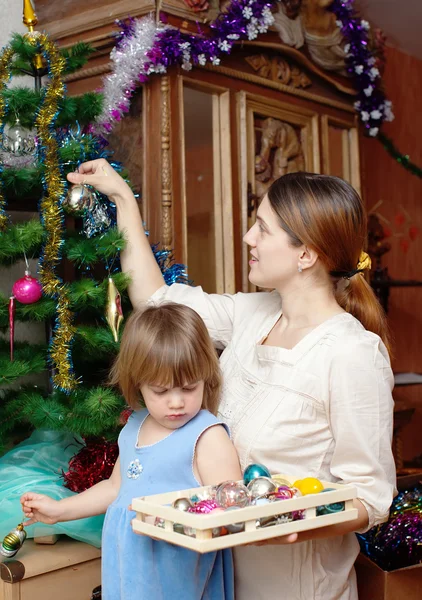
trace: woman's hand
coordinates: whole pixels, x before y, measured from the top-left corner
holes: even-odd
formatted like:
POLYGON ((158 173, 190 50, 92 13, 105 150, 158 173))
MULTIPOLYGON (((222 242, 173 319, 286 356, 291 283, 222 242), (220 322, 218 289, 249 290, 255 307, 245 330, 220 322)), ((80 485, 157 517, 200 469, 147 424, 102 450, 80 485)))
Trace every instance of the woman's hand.
POLYGON ((72 172, 67 175, 67 179, 72 183, 77 184, 88 184, 92 186, 97 190, 112 199, 120 198, 128 196, 134 196, 128 185, 123 179, 104 158, 83 163, 79 166, 78 173, 72 172))
POLYGON ((292 534, 286 535, 260 541, 248 544, 246 545, 256 546, 279 545, 286 545, 294 543, 298 540, 298 536, 297 532, 292 534))
POLYGON ((40 522, 48 524, 55 524, 60 520, 61 512, 60 505, 60 501, 55 500, 45 495, 29 492, 24 494, 23 494, 20 500, 24 514, 29 520, 22 523, 25 527, 37 522, 40 522))

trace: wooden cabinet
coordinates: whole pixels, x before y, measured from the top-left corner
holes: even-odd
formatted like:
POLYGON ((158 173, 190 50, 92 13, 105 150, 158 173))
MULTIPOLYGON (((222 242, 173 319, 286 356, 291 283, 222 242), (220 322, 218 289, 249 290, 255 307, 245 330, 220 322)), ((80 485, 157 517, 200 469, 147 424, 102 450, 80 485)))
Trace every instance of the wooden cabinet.
MULTIPOLYGON (((166 74, 152 76, 137 95, 130 112, 111 134, 111 145, 116 151, 116 158, 126 165, 139 193, 142 212, 153 242, 160 242, 164 248, 173 249, 175 261, 187 264, 189 278, 209 292, 230 292, 251 290, 248 280, 247 250, 241 240, 254 219, 259 199, 274 179, 285 173, 302 170, 338 175, 349 181, 360 191, 360 169, 357 120, 353 105, 355 93, 351 80, 344 75, 324 70, 312 52, 283 44, 275 29, 253 41, 245 41, 235 46, 230 55, 223 55, 220 65, 196 67, 189 71, 172 66, 166 74)), ((96 50, 88 66, 67 80, 70 94, 99 88, 102 77, 109 72, 108 53, 113 45, 113 19, 129 14, 139 17, 151 11, 151 2, 126 0, 115 3, 98 0, 90 10, 81 2, 77 1, 64 22, 58 8, 47 10, 47 2, 40 2, 40 23, 64 46, 83 39, 93 44, 96 50)), ((208 22, 219 13, 218 2, 210 2, 209 10, 198 17, 182 0, 170 0, 154 7, 167 13, 170 24, 186 32, 197 33, 197 18, 202 19, 202 29, 206 34, 208 22)), ((277 19, 282 17, 279 6, 277 19)))
POLYGON ((90 545, 62 536, 55 545, 45 545, 35 544, 33 540, 27 540, 15 558, 6 560, 0 564, 0 600, 89 600, 93 589, 101 583, 101 554, 100 550, 90 545))

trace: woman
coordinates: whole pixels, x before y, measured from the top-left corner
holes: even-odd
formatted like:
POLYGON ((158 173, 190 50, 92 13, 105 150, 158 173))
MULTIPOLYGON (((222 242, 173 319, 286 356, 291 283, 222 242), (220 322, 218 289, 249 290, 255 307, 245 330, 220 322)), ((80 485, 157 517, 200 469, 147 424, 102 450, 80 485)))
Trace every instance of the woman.
POLYGON ((368 261, 362 250, 366 236, 366 216, 359 196, 345 181, 334 177, 303 173, 287 174, 274 182, 259 207, 256 222, 243 239, 251 247, 250 282, 275 291, 268 293, 225 295, 206 295, 201 288, 178 285, 166 286, 143 231, 139 210, 130 189, 103 159, 80 165, 79 174, 68 174, 69 181, 89 183, 110 197, 117 205, 119 227, 127 233, 128 245, 122 256, 123 270, 131 274, 130 298, 134 306, 147 302, 173 301, 191 306, 202 316, 215 343, 225 347, 221 360, 224 382, 219 417, 228 424, 243 468, 253 462, 263 463, 274 473, 284 473, 299 478, 308 476, 355 485, 359 496, 354 502, 359 514, 355 521, 271 540, 256 546, 245 546, 235 550, 237 600, 281 598, 288 600, 357 600, 357 590, 353 565, 359 550, 354 531, 363 531, 385 520, 395 491, 395 470, 391 447, 393 404, 391 392, 394 383, 387 350, 388 341, 383 313, 363 275, 368 261))

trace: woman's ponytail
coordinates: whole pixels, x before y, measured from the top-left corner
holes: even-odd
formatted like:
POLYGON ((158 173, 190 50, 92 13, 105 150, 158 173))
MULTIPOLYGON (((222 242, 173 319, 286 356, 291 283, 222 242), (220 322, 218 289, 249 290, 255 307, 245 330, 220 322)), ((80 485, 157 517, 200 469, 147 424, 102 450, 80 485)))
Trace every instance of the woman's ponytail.
POLYGON ((338 283, 335 294, 337 302, 345 311, 351 314, 361 322, 366 329, 378 335, 382 339, 391 357, 391 341, 385 313, 378 300, 375 295, 373 290, 361 274, 356 274, 347 281, 345 286, 342 280, 338 283))

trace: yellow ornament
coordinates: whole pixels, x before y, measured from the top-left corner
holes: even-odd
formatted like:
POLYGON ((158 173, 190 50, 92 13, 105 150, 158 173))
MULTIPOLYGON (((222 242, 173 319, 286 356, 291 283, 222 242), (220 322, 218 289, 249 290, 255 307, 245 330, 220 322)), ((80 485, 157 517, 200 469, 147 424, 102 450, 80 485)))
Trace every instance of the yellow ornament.
POLYGON ((118 343, 118 333, 123 319, 123 315, 121 303, 121 296, 115 285, 113 280, 110 276, 108 279, 107 297, 106 314, 106 319, 114 336, 114 341, 118 343))
POLYGON ((304 495, 313 494, 321 492, 324 488, 323 484, 316 478, 309 477, 296 481, 292 486, 296 488, 304 495))

